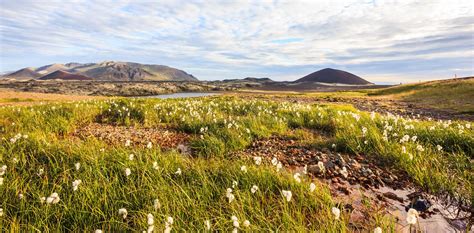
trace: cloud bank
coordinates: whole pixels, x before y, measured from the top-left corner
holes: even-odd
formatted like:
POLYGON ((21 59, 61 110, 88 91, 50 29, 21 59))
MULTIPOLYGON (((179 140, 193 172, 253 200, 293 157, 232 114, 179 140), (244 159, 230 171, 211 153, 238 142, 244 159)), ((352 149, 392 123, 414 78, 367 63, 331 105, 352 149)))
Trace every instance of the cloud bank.
POLYGON ((12 1, 0 0, 0 62, 2 71, 57 62, 95 62, 105 60, 130 61, 168 65, 183 69, 201 79, 243 78, 247 76, 268 77, 278 80, 294 80, 308 73, 327 67, 343 69, 359 75, 373 82, 404 82, 462 76, 474 75, 474 16, 473 5, 464 0, 436 1, 350 1, 327 0, 316 1, 85 1, 12 1))

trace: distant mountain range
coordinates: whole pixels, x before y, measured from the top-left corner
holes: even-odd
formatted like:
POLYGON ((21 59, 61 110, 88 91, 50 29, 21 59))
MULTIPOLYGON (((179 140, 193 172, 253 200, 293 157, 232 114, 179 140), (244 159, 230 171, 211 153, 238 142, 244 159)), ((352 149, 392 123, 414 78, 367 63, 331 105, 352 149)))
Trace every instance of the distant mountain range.
POLYGON ((315 83, 313 82, 324 83, 336 84, 357 85, 369 85, 374 84, 360 77, 348 72, 340 70, 328 68, 323 69, 307 75, 295 81, 295 83, 308 82, 315 83))
POLYGON ((27 67, 2 76, 3 78, 7 78, 21 80, 35 79, 44 80, 58 79, 63 80, 96 80, 119 81, 198 81, 194 76, 178 69, 162 65, 154 65, 126 62, 104 61, 106 62, 94 63, 88 63, 84 64, 78 63, 56 64, 52 64, 36 68, 27 67))

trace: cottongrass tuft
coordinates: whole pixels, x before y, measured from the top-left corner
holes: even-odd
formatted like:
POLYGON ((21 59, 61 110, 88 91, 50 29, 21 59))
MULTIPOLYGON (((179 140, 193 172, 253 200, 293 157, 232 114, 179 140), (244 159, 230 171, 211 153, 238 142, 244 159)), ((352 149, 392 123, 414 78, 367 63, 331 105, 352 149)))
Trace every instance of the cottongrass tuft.
POLYGON ((337 221, 340 217, 340 213, 341 213, 340 209, 336 207, 332 207, 331 211, 337 221))
POLYGON ((407 215, 406 220, 408 224, 413 225, 417 223, 417 220, 418 214, 417 210, 416 210, 412 208, 411 207, 408 211, 407 215))
POLYGON ((374 229, 374 233, 382 233, 382 231, 381 227, 377 227, 374 229))
POLYGON ((73 187, 73 191, 77 191, 78 187, 82 182, 80 179, 78 180, 73 181, 72 185, 73 187))
POLYGON ((130 168, 126 168, 125 171, 125 175, 128 177, 131 173, 131 172, 130 168))
POLYGON ((312 192, 316 189, 316 185, 313 183, 311 183, 309 188, 310 192, 312 192))
POLYGON ((259 186, 253 185, 251 189, 251 193, 256 193, 254 192, 258 191, 259 188, 257 187, 259 186))
POLYGON ((288 190, 282 190, 282 194, 284 198, 285 198, 287 202, 290 202, 292 198, 292 192, 288 190))
POLYGON ((58 193, 55 192, 53 193, 47 198, 46 199, 46 203, 49 204, 57 204, 60 200, 58 193))
POLYGON ((118 211, 118 214, 124 218, 122 219, 126 219, 127 215, 128 215, 128 211, 124 208, 120 208, 118 211))

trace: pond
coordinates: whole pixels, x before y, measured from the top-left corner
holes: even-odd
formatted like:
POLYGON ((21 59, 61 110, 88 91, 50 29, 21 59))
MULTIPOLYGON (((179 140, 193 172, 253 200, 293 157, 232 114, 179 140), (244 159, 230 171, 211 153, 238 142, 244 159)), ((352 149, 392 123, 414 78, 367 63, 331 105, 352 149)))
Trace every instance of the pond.
POLYGON ((178 98, 182 98, 201 97, 217 95, 220 95, 220 93, 204 92, 182 92, 180 93, 176 93, 166 94, 151 96, 147 96, 147 98, 158 98, 163 99, 178 98))

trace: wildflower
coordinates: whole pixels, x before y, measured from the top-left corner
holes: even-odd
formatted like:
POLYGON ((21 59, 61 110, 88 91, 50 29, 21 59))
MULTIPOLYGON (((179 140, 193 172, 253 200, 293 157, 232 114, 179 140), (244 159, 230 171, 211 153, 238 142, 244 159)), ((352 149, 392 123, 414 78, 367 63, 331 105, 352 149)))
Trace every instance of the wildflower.
POLYGON ((276 166, 278 163, 278 159, 275 157, 273 157, 271 161, 272 165, 276 166))
POLYGON ((347 167, 343 167, 340 173, 346 178, 348 177, 348 172, 346 168, 347 167))
POLYGON ((0 186, 3 185, 4 181, 4 178, 2 177, 0 177, 0 186))
POLYGON ((374 233, 382 233, 382 229, 380 227, 376 227, 374 230, 374 233))
POLYGON ((234 180, 233 180, 232 184, 232 188, 235 188, 238 184, 238 182, 234 180))
POLYGON ((153 203, 155 203, 153 205, 155 210, 157 210, 161 208, 161 204, 158 199, 155 199, 153 203))
POLYGON ((0 217, 4 216, 3 215, 3 208, 0 208, 0 217))
POLYGON ((254 159, 256 165, 260 165, 262 161, 262 158, 258 156, 256 156, 252 159, 254 159))
POLYGON ((470 123, 466 123, 466 125, 465 125, 467 129, 470 129, 471 128, 471 124, 470 123))
POLYGON ((83 183, 82 182, 80 179, 78 180, 73 181, 72 185, 73 187, 73 191, 76 191, 78 188, 79 184, 83 183))
POLYGON ((241 171, 245 173, 247 173, 247 167, 244 165, 241 166, 241 171))
POLYGON ((333 143, 331 146, 333 149, 336 148, 336 144, 333 143))
POLYGON ((155 160, 153 163, 153 169, 158 170, 159 168, 158 164, 155 160))
POLYGON ((154 225, 154 217, 150 212, 147 216, 147 224, 150 226, 154 225))
POLYGON ((2 176, 6 173, 7 167, 8 166, 4 165, 0 168, 0 176, 2 176))
POLYGON ((367 130, 366 126, 365 128, 364 126, 362 129, 362 135, 365 136, 366 136, 367 130))
POLYGON ((38 171, 37 175, 40 176, 44 173, 44 169, 43 168, 39 168, 41 169, 38 169, 38 171))
POLYGON ((131 170, 128 168, 125 169, 125 174, 127 177, 131 174, 131 170))
POLYGON ((258 187, 259 186, 253 185, 251 189, 251 193, 256 193, 254 192, 258 191, 258 187))
POLYGON ((228 198, 228 202, 231 203, 235 198, 235 197, 232 193, 233 190, 230 188, 229 187, 226 191, 226 197, 228 198))
POLYGON ((415 209, 411 208, 408 211, 406 220, 408 224, 413 225, 417 223, 417 219, 418 213, 415 209))
POLYGON ((97 229, 96 228, 95 233, 103 233, 103 231, 99 229, 97 229))
POLYGON ((134 154, 130 154, 129 156, 129 160, 132 160, 130 161, 134 160, 134 154))
POLYGON ((438 145, 436 146, 438 151, 441 151, 443 149, 442 146, 438 145))
POLYGON ((299 184, 301 182, 300 173, 295 173, 293 177, 294 177, 294 178, 299 184))
POLYGON ((41 205, 42 204, 46 201, 46 197, 41 197, 40 200, 41 205))
POLYGON ((285 197, 287 202, 291 201, 292 196, 292 192, 287 190, 282 190, 282 194, 284 198, 285 197))
POLYGON ((332 207, 331 211, 335 217, 336 220, 338 220, 340 216, 340 209, 336 207, 332 207))
POLYGON ((172 217, 168 216, 166 221, 165 224, 165 231, 163 232, 167 233, 167 232, 169 233, 171 231, 172 225, 174 221, 172 217))
POLYGON ((425 151, 424 150, 424 147, 423 149, 422 145, 417 145, 417 148, 416 149, 421 152, 425 151))
POLYGON ((210 220, 206 220, 204 223, 207 230, 210 230, 211 229, 210 220))
POLYGON ((282 164, 283 163, 279 162, 278 163, 276 166, 277 171, 280 171, 281 167, 282 169, 282 164))
POLYGON ((119 216, 120 214, 123 218, 124 220, 127 216, 128 212, 125 208, 121 208, 118 210, 119 216))
POLYGON ((78 161, 76 164, 75 162, 75 169, 78 170, 80 169, 81 165, 78 161))
POLYGON ((309 192, 313 192, 316 188, 316 185, 313 183, 311 183, 310 186, 309 190, 311 191, 309 192))
POLYGON ((234 229, 235 228, 239 228, 240 226, 240 225, 236 216, 232 216, 231 219, 233 222, 234 229))
POLYGON ((417 136, 415 135, 414 137, 413 135, 411 139, 414 143, 417 139, 417 136))
POLYGON ((19 199, 23 199, 24 195, 21 193, 18 195, 19 199))
POLYGON ((367 146, 368 142, 367 139, 366 141, 365 139, 364 144, 366 144, 367 146))
POLYGON ((146 147, 149 149, 153 148, 152 147, 152 143, 150 142, 149 141, 146 147))
POLYGON ((53 193, 47 198, 46 199, 46 203, 49 204, 55 204, 59 202, 60 200, 58 193, 55 192, 53 193))
POLYGON ((125 145, 125 147, 129 147, 131 145, 131 141, 130 140, 126 140, 125 145))
POLYGON ((402 146, 402 153, 406 153, 406 147, 404 146, 402 146))
POLYGON ((245 220, 243 223, 244 228, 245 227, 249 227, 250 225, 250 221, 249 220, 245 220))
POLYGON ((410 152, 409 154, 408 152, 409 160, 413 160, 413 156, 410 152))
POLYGON ((319 161, 317 165, 322 172, 326 171, 325 170, 325 167, 323 162, 321 161, 319 161))
POLYGON ((181 175, 182 173, 181 169, 179 167, 175 173, 177 175, 181 175))

